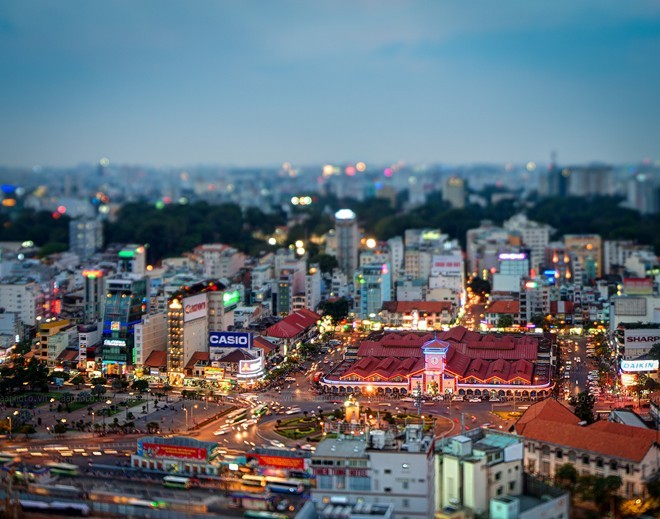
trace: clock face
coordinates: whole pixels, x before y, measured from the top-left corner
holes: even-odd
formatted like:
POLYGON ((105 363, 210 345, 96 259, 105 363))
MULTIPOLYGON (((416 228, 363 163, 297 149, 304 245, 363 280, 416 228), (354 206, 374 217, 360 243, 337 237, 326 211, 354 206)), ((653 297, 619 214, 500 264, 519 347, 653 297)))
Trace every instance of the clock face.
POLYGON ((436 366, 439 362, 440 359, 436 356, 431 356, 429 360, 432 365, 436 366))

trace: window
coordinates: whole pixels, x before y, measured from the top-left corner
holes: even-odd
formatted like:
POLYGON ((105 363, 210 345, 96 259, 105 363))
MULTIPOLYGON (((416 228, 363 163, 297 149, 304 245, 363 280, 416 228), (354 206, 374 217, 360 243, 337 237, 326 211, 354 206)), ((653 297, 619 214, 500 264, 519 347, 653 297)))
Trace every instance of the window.
POLYGON ((502 488, 501 486, 497 488, 496 494, 499 496, 503 494, 503 486, 502 488))
POLYGON ((384 490, 384 492, 388 493, 392 491, 391 487, 385 487, 384 490))
POLYGON ((495 480, 498 481, 501 479, 501 471, 500 471, 495 474, 495 480))
POLYGON ((405 508, 409 508, 410 506, 410 504, 409 499, 404 499, 406 498, 402 499, 402 507, 405 508))
POLYGON ((582 457, 582 463, 588 465, 589 463, 589 457, 590 456, 586 455, 582 457))
POLYGON ((407 490, 409 489, 409 482, 407 481, 403 481, 402 484, 402 489, 407 490))
POLYGON ((392 470, 391 472, 391 469, 385 469, 384 472, 384 474, 391 474, 392 470))
POLYGON ((557 449, 556 452, 556 458, 558 459, 562 459, 563 457, 563 451, 561 449, 557 449))
POLYGON ((512 492, 514 491, 515 487, 515 481, 511 481, 510 483, 509 481, 509 491, 512 492))

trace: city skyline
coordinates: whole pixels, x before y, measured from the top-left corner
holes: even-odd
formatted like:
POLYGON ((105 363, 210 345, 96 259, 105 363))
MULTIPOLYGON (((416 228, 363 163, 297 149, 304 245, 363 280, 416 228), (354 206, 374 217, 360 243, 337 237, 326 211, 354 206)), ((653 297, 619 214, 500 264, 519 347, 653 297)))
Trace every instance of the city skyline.
POLYGON ((182 1, 96 4, 75 1, 57 5, 38 0, 29 4, 6 2, 0 10, 1 69, 5 79, 0 86, 0 138, 5 146, 0 162, 4 166, 67 166, 108 157, 112 163, 135 163, 159 166, 292 164, 417 162, 459 163, 548 161, 555 151, 559 163, 611 162, 627 164, 660 157, 657 139, 660 105, 654 97, 660 86, 660 6, 651 1, 630 5, 613 2, 554 3, 550 6, 516 2, 463 4, 459 2, 296 2, 260 3, 258 11, 245 4, 200 1, 193 10, 182 1))

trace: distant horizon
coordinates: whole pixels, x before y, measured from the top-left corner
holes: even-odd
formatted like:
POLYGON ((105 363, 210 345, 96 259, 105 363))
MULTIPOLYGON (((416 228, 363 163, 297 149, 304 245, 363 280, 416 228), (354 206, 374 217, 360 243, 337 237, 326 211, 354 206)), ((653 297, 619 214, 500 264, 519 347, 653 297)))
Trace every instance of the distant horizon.
POLYGON ((260 167, 264 164, 344 164, 356 161, 377 164, 500 164, 549 163, 556 152, 558 164, 632 164, 660 160, 660 66, 660 3, 655 0, 620 2, 613 0, 558 0, 551 3, 500 1, 355 0, 351 2, 282 0, 259 3, 201 0, 191 4, 183 0, 115 0, 108 2, 32 0, 3 2, 0 12, 0 114, 1 161, 8 167, 67 168, 108 156, 112 163, 160 167, 260 167))
MULTIPOLYGON (((310 169, 317 168, 321 169, 326 165, 337 167, 353 166, 362 160, 350 161, 318 162, 298 163, 287 161, 280 163, 247 163, 243 164, 233 163, 163 164, 116 162, 110 160, 107 167, 127 168, 136 167, 159 169, 181 169, 210 168, 243 169, 257 168, 272 169, 281 169, 285 163, 291 164, 293 169, 310 169)), ((537 171, 546 171, 552 162, 522 161, 494 162, 496 161, 456 162, 427 161, 419 162, 385 161, 375 162, 365 162, 367 168, 364 172, 370 172, 376 169, 386 168, 396 164, 406 167, 422 166, 429 167, 444 167, 448 168, 488 166, 506 168, 526 167, 530 162, 534 163, 537 171)), ((637 161, 621 162, 614 163, 595 160, 584 162, 563 162, 559 160, 554 164, 561 167, 607 166, 612 167, 650 166, 660 167, 660 159, 651 161, 648 157, 637 161)), ((95 167, 100 166, 100 161, 83 161, 77 163, 58 165, 43 164, 27 165, 13 165, 0 163, 0 169, 19 169, 42 170, 59 169, 66 170, 84 166, 95 167)))

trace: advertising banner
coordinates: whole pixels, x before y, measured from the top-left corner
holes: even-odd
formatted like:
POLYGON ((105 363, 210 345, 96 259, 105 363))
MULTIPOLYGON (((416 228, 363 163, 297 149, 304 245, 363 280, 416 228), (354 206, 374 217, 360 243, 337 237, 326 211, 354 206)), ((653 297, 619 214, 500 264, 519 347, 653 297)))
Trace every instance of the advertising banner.
POLYGON ((251 332, 209 332, 209 346, 212 347, 239 348, 251 348, 253 343, 253 336, 251 332))
POLYGON ((207 316, 207 294, 199 294, 194 296, 183 299, 182 304, 184 312, 184 322, 186 322, 207 316))
POLYGON ((659 361, 655 360, 621 360, 621 370, 625 372, 645 372, 654 371, 658 370, 659 365, 659 361))
POLYGON ((630 347, 635 348, 644 348, 646 347, 650 349, 655 343, 660 343, 660 328, 649 328, 645 329, 624 329, 624 343, 627 349, 630 347))
POLYGON ((168 444, 142 443, 141 445, 141 449, 138 449, 138 454, 146 457, 155 458, 170 458, 194 460, 198 460, 202 461, 207 459, 207 453, 206 449, 186 446, 180 446, 168 444))
POLYGON ((260 467, 268 467, 305 471, 305 458, 298 458, 270 455, 252 454, 248 454, 247 457, 248 461, 251 459, 257 459, 258 463, 260 467))
POLYGON ((262 370, 263 364, 263 359, 260 357, 256 359, 246 360, 238 360, 238 373, 241 375, 252 375, 257 373, 262 370))

